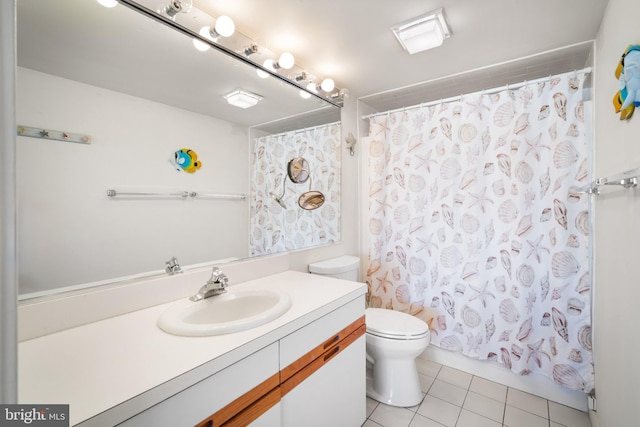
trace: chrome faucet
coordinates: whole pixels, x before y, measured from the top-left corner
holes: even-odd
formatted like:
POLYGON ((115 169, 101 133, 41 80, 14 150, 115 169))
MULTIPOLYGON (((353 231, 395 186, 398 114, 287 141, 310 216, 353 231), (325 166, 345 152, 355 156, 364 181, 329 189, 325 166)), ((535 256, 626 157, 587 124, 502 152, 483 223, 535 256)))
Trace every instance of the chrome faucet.
POLYGON ((165 262, 166 266, 165 271, 170 275, 176 274, 178 273, 182 273, 182 270, 179 264, 178 260, 174 255, 170 260, 165 262))
POLYGON ((218 267, 214 266, 212 272, 210 279, 201 287, 197 294, 189 298, 190 300, 196 302, 208 298, 212 296, 219 295, 226 292, 226 288, 228 285, 228 278, 218 267))

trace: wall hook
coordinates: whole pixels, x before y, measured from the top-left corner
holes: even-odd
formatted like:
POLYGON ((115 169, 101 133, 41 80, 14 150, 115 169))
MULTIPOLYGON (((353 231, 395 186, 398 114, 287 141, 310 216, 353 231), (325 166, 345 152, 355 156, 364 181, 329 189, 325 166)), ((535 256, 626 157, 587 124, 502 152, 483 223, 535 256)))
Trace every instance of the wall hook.
POLYGON ((357 141, 358 140, 354 137, 353 133, 349 132, 348 136, 345 138, 346 146, 349 150, 350 155, 353 156, 355 155, 355 145, 357 141))

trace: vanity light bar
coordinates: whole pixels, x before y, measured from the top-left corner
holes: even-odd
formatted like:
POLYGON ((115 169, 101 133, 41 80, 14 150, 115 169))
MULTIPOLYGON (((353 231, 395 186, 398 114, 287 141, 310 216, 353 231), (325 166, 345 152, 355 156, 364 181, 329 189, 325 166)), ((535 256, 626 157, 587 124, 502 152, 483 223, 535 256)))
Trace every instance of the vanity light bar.
MULTIPOLYGON (((329 93, 309 90, 305 84, 303 87, 302 83, 277 72, 275 68, 266 67, 262 62, 259 63, 249 58, 246 48, 238 52, 224 45, 223 40, 213 41, 199 34, 199 30, 195 30, 179 23, 169 17, 157 12, 142 4, 140 0, 118 0, 119 3, 144 15, 154 20, 172 28, 200 43, 205 44, 255 68, 257 70, 282 81, 297 87, 302 91, 308 93, 310 97, 315 97, 323 100, 335 106, 339 107, 343 107, 343 100, 344 90, 334 89, 329 93)), ((293 68, 295 64, 290 64, 291 59, 286 55, 285 65, 289 65, 293 68)), ((255 51, 262 50, 254 41, 250 44, 256 46, 255 51)), ((253 46, 248 53, 254 53, 253 46)), ((285 70, 287 69, 279 63, 280 67, 285 70)), ((241 34, 237 30, 235 34, 241 34)))

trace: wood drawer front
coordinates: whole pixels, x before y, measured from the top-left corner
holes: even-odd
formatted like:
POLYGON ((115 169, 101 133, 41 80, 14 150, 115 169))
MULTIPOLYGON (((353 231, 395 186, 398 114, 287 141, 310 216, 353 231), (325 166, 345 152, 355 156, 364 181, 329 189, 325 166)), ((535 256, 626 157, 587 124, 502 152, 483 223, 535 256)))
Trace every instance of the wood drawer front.
POLYGON ((284 396, 299 384, 318 370, 360 337, 364 335, 366 331, 365 319, 364 316, 354 322, 334 337, 331 338, 321 345, 317 347, 311 352, 289 366, 285 369, 287 376, 283 375, 284 371, 281 371, 281 395, 284 396), (335 337, 340 337, 337 341, 335 337), (324 345, 329 344, 328 348, 324 345))
POLYGON ((329 349, 335 351, 335 346, 351 334, 356 331, 361 327, 365 325, 365 317, 363 316, 325 341, 280 371, 280 380, 282 384, 306 366, 323 356, 329 349))
POLYGON ((231 427, 237 426, 242 427, 247 425, 256 419, 280 401, 279 380, 279 374, 276 374, 271 377, 209 417, 195 426, 198 427, 216 427, 220 426, 231 427))
POLYGON ((262 383, 198 424, 196 427, 244 427, 251 423, 279 402, 282 397, 319 369, 366 332, 365 317, 363 316, 339 332, 287 367, 278 374, 274 375, 262 383))

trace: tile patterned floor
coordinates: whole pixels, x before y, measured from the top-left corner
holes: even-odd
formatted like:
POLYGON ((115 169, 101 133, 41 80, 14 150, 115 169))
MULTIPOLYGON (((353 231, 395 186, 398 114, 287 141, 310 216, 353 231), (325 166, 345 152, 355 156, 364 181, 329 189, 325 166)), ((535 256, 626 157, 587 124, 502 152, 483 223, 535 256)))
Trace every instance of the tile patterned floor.
POLYGON ((410 408, 402 408, 387 406, 367 397, 367 420, 362 427, 542 427, 592 427, 587 414, 569 407, 442 365, 418 358, 417 362, 423 391, 426 395, 420 405, 410 408))

